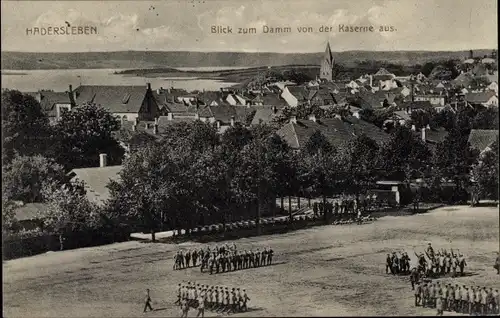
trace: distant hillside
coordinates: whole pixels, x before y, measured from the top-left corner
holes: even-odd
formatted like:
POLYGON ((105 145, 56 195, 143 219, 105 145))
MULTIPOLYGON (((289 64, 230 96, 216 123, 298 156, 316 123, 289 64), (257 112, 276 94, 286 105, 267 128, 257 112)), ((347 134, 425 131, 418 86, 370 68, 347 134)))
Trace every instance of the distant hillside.
MULTIPOLYGON (((123 68, 130 69, 168 67, 208 67, 212 66, 227 67, 239 67, 246 66, 251 67, 289 65, 295 64, 306 65, 319 65, 323 53, 256 53, 234 52, 189 52, 183 51, 175 52, 153 51, 121 51, 117 52, 89 52, 67 53, 38 53, 16 52, 1 52, 1 65, 3 70, 70 69, 111 68, 123 68)), ((349 67, 363 61, 380 61, 406 65, 423 64, 427 62, 451 59, 463 59, 468 55, 468 51, 450 52, 408 51, 385 52, 379 51, 346 51, 333 53, 338 63, 349 67)), ((475 56, 482 56, 491 53, 491 49, 474 51, 475 56)))

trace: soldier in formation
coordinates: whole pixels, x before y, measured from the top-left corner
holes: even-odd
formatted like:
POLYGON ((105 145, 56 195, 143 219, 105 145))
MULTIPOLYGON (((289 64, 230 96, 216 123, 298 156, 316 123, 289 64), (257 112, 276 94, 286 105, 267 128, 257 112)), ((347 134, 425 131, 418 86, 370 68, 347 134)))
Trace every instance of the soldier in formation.
POLYGON ((394 275, 405 275, 410 273, 410 258, 406 252, 403 252, 399 254, 393 251, 392 255, 387 253, 386 262, 386 274, 390 273, 394 275))
POLYGON ((194 282, 189 282, 185 284, 179 284, 177 299, 176 304, 181 305, 182 316, 186 315, 190 308, 198 309, 197 317, 204 317, 205 309, 220 313, 234 313, 243 312, 248 310, 248 303, 250 299, 245 289, 235 288, 231 288, 220 286, 201 285, 194 282))
POLYGON ((418 260, 418 271, 425 275, 427 277, 441 277, 448 276, 455 277, 464 275, 464 271, 467 264, 465 257, 462 253, 455 253, 452 248, 449 252, 447 250, 443 249, 435 253, 430 242, 424 253, 419 254, 414 252, 418 260))
POLYGON ((453 312, 457 313, 473 315, 496 315, 500 314, 499 307, 500 301, 498 289, 476 286, 460 286, 457 284, 434 282, 419 283, 415 290, 415 306, 421 306, 427 308, 437 308, 438 315, 442 315, 443 311, 453 312))
POLYGON ((269 247, 262 250, 252 250, 238 251, 235 246, 231 248, 226 247, 217 249, 211 253, 204 253, 205 258, 202 264, 201 271, 208 270, 211 274, 223 272, 233 271, 255 267, 267 266, 272 264, 274 253, 274 251, 269 247))

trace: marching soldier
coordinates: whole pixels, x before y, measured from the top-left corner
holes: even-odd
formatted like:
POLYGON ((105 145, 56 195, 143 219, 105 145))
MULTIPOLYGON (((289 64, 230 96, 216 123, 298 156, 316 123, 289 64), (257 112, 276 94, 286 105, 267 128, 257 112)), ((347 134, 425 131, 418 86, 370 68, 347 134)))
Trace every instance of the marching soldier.
POLYGON ((236 294, 236 292, 234 288, 232 288, 231 295, 231 311, 234 313, 238 312, 237 311, 238 304, 238 300, 236 294))
POLYGON ((259 267, 260 265, 260 258, 261 252, 260 254, 259 250, 258 248, 255 254, 255 267, 259 267))
POLYGON ((443 314, 443 306, 442 295, 440 294, 438 294, 436 300, 437 317, 438 316, 442 316, 443 314))
POLYGON ((146 289, 146 293, 145 304, 143 312, 146 312, 148 308, 151 311, 153 311, 153 309, 151 305, 150 291, 149 289, 146 289))
POLYGON ((186 318, 188 317, 189 307, 188 301, 185 299, 184 298, 181 302, 181 318, 186 318))
POLYGON ((240 311, 242 310, 243 300, 242 294, 241 293, 240 288, 237 288, 237 303, 238 305, 237 310, 240 311))
POLYGON ((191 255, 191 251, 189 250, 188 250, 185 255, 186 267, 189 268, 190 266, 191 255))
POLYGON ((457 284, 456 283, 454 290, 455 291, 454 306, 455 312, 460 312, 460 308, 461 302, 460 304, 461 298, 461 289, 459 285, 457 284))
POLYGON ((198 255, 198 251, 195 249, 192 253, 192 257, 193 267, 196 267, 197 263, 198 255))
POLYGON ((454 287, 450 284, 449 283, 447 305, 448 310, 453 311, 454 309, 454 300, 455 292, 454 287))
POLYGON ((423 287, 423 295, 422 300, 423 298, 422 305, 424 307, 430 307, 430 284, 429 286, 426 282, 423 287))
POLYGON ((180 305, 182 297, 182 284, 179 283, 178 286, 177 299, 175 303, 176 304, 180 305))
POLYGON ((244 288, 243 290, 243 301, 242 310, 246 311, 248 310, 247 303, 250 299, 247 294, 244 288))
POLYGON ((464 284, 463 287, 461 290, 461 304, 460 308, 461 308, 460 312, 465 314, 468 303, 468 289, 464 284))
MULTIPOLYGON (((196 317, 200 317, 201 316, 202 318, 204 317, 205 303, 205 293, 203 289, 199 296, 197 300, 198 306, 198 313, 196 317)), ((195 262, 195 258, 193 258, 193 262, 195 262)))
POLYGON ((486 290, 486 287, 482 287, 484 288, 481 291, 481 309, 480 314, 484 316, 485 315, 487 314, 488 296, 488 294, 486 290))
POLYGON ((274 251, 273 252, 272 248, 270 248, 268 249, 267 260, 267 264, 270 265, 272 264, 272 260, 274 251))
POLYGON ((464 257, 463 254, 460 254, 459 259, 460 275, 463 276, 464 272, 464 267, 467 265, 464 257))
POLYGON ((417 286, 415 290, 415 306, 419 306, 422 300, 421 295, 422 291, 422 287, 421 287, 419 282, 417 282, 416 285, 417 286))
POLYGON ((418 271, 414 268, 415 269, 412 269, 410 276, 410 280, 412 288, 412 290, 415 290, 415 284, 418 283, 419 279, 418 271))
POLYGON ((475 297, 475 291, 473 286, 471 286, 468 292, 468 309, 467 311, 469 315, 472 315, 473 311, 474 313, 475 297))

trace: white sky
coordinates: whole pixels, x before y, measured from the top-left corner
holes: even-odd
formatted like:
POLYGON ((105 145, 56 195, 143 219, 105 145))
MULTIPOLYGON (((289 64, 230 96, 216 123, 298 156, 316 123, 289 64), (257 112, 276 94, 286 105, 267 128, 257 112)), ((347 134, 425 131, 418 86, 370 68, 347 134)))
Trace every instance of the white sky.
POLYGON ((329 40, 333 51, 356 50, 453 50, 488 49, 497 47, 497 0, 286 0, 169 0, 160 1, 1 1, 1 42, 3 51, 54 52, 144 50, 165 51, 187 50, 200 51, 249 51, 272 52, 321 52, 329 40), (366 25, 393 25, 398 31, 390 33, 351 34, 338 32, 299 34, 295 28, 299 26, 311 26, 316 29, 323 25, 333 26, 336 32, 339 24, 366 25), (74 26, 83 25, 97 26, 99 35, 77 36, 26 36, 26 28, 56 26, 65 26, 65 20, 74 26), (238 27, 257 27, 259 35, 224 35, 210 34, 211 25, 232 26, 235 33, 238 27), (289 34, 261 34, 262 25, 275 26, 290 26, 293 32, 289 34))

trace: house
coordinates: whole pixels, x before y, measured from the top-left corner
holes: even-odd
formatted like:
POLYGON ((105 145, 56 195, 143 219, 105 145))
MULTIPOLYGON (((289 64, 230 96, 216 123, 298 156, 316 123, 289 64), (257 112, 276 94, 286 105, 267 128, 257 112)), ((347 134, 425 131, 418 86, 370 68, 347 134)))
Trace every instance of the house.
POLYGON ((281 111, 279 110, 275 107, 257 107, 256 111, 251 122, 251 125, 267 124, 271 122, 273 118, 281 114, 281 111))
POLYGON ((499 135, 499 130, 486 130, 472 129, 469 136, 468 140, 472 148, 477 150, 482 153, 488 150, 495 141, 498 141, 499 135))
POLYGON ((63 112, 71 110, 74 106, 72 86, 70 84, 70 88, 69 92, 60 92, 46 91, 44 90, 36 92, 31 92, 25 93, 35 98, 40 104, 42 110, 48 117, 50 122, 54 123, 60 119, 63 112))
POLYGON ((498 83, 495 81, 491 82, 487 87, 487 90, 494 91, 498 96, 498 83))
POLYGON ((305 102, 307 101, 308 93, 305 87, 301 86, 292 86, 288 85, 283 88, 281 95, 282 98, 287 102, 288 106, 293 107, 297 107, 300 103, 305 102))
POLYGON ((433 109, 435 107, 429 102, 431 101, 409 101, 398 104, 398 109, 403 110, 410 114, 411 114, 412 111, 417 110, 424 110, 429 111, 433 109))
POLYGON ((379 128, 372 124, 359 119, 353 116, 343 118, 339 116, 334 118, 320 119, 316 119, 315 116, 310 116, 309 120, 299 120, 294 117, 276 133, 293 149, 298 150, 302 149, 313 134, 317 131, 321 132, 334 147, 341 147, 346 143, 358 137, 359 135, 364 134, 381 144, 389 139, 389 135, 379 128))
POLYGON ((139 120, 153 120, 160 115, 160 108, 157 99, 154 94, 149 83, 145 86, 80 86, 74 90, 76 105, 81 105, 87 103, 99 105, 121 119, 133 121, 137 118, 139 120))
POLYGON ((418 94, 414 95, 414 101, 418 102, 419 101, 427 101, 431 103, 432 105, 436 106, 441 105, 439 106, 444 106, 446 101, 446 95, 433 94, 431 93, 429 94, 418 94))
POLYGON ((497 94, 493 91, 482 91, 484 92, 470 93, 466 94, 465 96, 465 100, 469 103, 473 105, 481 105, 485 107, 498 107, 498 98, 497 94))
POLYGON ((220 133, 228 127, 232 126, 236 123, 239 123, 245 126, 249 122, 253 119, 249 118, 258 106, 249 106, 245 107, 226 105, 222 105, 218 106, 206 106, 205 108, 201 109, 197 116, 202 122, 216 123, 220 133))
POLYGON ((110 192, 107 186, 111 180, 116 181, 120 180, 119 174, 122 170, 122 166, 107 166, 106 158, 106 154, 100 154, 100 166, 98 167, 73 169, 67 174, 70 178, 70 182, 83 181, 86 192, 86 195, 89 200, 99 205, 104 205, 110 198, 110 192))
POLYGON ((16 226, 21 229, 28 231, 30 230, 43 229, 44 223, 43 217, 44 213, 48 210, 48 205, 45 203, 25 203, 20 202, 17 207, 14 208, 14 216, 17 222, 16 226))
POLYGON ((308 103, 311 105, 315 105, 319 106, 330 105, 336 104, 336 100, 334 94, 330 90, 322 88, 318 88, 320 89, 315 89, 309 90, 309 94, 307 98, 308 103))

